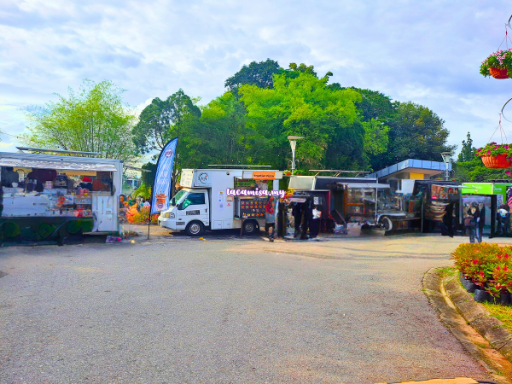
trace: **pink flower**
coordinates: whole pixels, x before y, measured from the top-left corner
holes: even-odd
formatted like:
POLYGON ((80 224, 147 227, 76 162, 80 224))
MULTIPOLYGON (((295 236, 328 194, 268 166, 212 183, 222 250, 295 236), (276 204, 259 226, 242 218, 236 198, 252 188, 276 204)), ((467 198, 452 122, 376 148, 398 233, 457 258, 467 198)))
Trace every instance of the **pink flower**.
POLYGON ((505 174, 510 177, 512 176, 512 175, 511 171, 505 171, 505 174))

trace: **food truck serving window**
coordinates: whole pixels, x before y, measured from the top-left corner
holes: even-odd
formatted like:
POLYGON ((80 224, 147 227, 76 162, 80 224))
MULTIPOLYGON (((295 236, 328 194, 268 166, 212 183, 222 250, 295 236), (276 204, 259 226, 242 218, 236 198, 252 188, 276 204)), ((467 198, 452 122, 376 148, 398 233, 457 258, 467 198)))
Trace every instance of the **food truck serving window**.
POLYGON ((92 163, 78 163, 63 161, 50 161, 34 159, 16 159, 4 157, 0 159, 0 209, 0 217, 52 217, 59 216, 70 217, 93 217, 93 196, 110 196, 114 193, 112 172, 117 170, 113 164, 96 162, 92 163))

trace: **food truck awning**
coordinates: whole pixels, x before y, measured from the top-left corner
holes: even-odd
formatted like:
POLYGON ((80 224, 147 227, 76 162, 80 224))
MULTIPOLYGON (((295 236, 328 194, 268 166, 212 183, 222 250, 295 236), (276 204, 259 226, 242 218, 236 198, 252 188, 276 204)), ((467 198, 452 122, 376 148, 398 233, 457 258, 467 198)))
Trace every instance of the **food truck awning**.
POLYGON ((346 184, 347 188, 370 188, 385 189, 389 189, 391 185, 387 184, 369 183, 348 183, 346 184))
POLYGON ((0 158, 0 166, 18 168, 36 168, 62 170, 83 171, 96 171, 115 172, 117 169, 114 164, 102 163, 83 163, 60 161, 33 160, 29 159, 4 158, 0 158))

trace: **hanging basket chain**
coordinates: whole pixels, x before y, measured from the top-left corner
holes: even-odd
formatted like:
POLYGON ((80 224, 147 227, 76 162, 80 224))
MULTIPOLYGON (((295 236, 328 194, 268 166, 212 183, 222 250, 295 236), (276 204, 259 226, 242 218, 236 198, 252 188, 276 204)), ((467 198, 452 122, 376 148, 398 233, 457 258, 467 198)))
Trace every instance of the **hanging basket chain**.
MULTIPOLYGON (((508 42, 510 42, 512 46, 512 41, 511 39, 508 35, 508 24, 509 23, 505 24, 505 36, 501 43, 500 44, 498 48, 498 50, 500 49, 504 42, 505 42, 506 47, 507 51, 509 48, 508 46, 508 42)), ((510 20, 509 18, 509 22, 510 24, 510 20)), ((512 19, 512 16, 511 17, 512 19)))
POLYGON ((493 133, 487 143, 488 144, 490 143, 493 137, 498 130, 500 130, 501 139, 501 143, 504 144, 508 144, 508 139, 504 130, 502 126, 501 121, 502 113, 500 113, 499 116, 499 121, 498 126, 493 133), (505 137, 505 142, 503 141, 503 137, 505 137))

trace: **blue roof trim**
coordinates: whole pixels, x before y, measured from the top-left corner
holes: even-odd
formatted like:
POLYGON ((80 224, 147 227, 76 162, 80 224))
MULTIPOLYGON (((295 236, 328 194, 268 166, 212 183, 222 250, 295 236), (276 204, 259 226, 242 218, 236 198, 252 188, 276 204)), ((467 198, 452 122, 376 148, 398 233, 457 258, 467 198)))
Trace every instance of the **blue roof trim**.
MULTIPOLYGON (((392 165, 381 170, 367 175, 367 177, 377 178, 381 178, 400 171, 404 170, 408 168, 415 168, 431 170, 439 170, 440 173, 445 170, 445 163, 441 162, 422 160, 412 159, 408 159, 399 163, 392 165)), ((448 168, 451 172, 452 168, 452 165, 453 164, 449 163, 448 168)))

